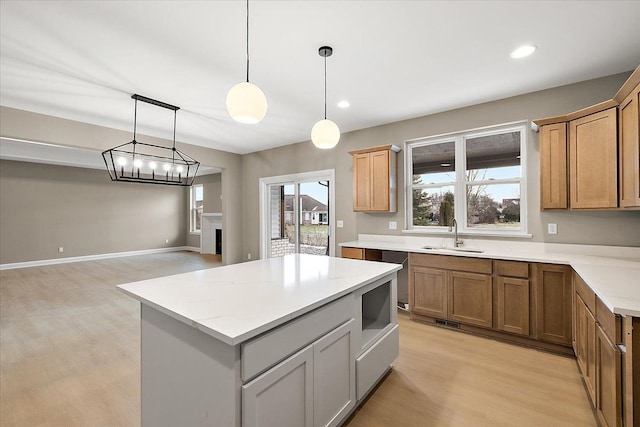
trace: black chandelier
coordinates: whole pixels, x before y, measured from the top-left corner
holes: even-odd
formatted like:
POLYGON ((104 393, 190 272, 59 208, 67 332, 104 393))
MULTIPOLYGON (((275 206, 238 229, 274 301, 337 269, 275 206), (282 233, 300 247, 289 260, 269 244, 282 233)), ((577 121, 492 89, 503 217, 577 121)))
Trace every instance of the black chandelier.
POLYGON ((102 154, 106 166, 112 181, 132 182, 184 186, 191 186, 196 176, 200 163, 189 156, 176 149, 175 145, 176 123, 176 112, 181 108, 139 95, 135 94, 130 98, 135 99, 133 140, 105 151, 102 154), (174 111, 173 142, 172 147, 166 147, 136 141, 137 113, 137 101, 144 102, 174 111))

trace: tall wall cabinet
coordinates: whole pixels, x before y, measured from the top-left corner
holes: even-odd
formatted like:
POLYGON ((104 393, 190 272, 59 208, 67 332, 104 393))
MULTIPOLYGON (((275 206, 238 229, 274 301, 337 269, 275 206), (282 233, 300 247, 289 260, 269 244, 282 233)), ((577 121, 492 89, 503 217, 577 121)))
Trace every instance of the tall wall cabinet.
POLYGON ((638 105, 640 100, 640 68, 639 66, 611 100, 562 116, 533 120, 540 133, 540 196, 541 209, 617 209, 640 208, 640 117, 638 105))

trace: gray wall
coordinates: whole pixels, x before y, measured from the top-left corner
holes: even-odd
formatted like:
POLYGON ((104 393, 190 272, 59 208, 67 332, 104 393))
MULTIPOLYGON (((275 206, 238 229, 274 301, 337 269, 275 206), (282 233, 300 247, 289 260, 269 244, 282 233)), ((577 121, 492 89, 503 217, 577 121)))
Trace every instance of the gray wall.
MULTIPOLYGON (((242 192, 243 196, 243 257, 259 252, 259 230, 258 179, 264 177, 334 168, 336 173, 336 219, 344 220, 344 228, 337 228, 336 243, 355 240, 359 233, 404 235, 401 231, 404 225, 404 151, 400 152, 398 166, 399 195, 398 212, 393 214, 354 213, 352 209, 352 159, 348 151, 384 144, 393 144, 403 147, 406 140, 517 121, 538 119, 568 113, 612 98, 631 72, 510 98, 343 134, 338 146, 332 150, 317 150, 309 141, 243 156, 242 192), (397 221, 399 230, 388 230, 389 220, 397 221)), ((530 241, 631 246, 640 246, 640 211, 628 212, 539 212, 539 155, 538 133, 528 131, 527 178, 529 232, 534 235, 530 241), (558 236, 549 236, 544 231, 548 222, 558 223, 558 236)))
MULTIPOLYGON (((131 140, 131 133, 113 129, 0 106, 0 136, 10 138, 49 143, 72 147, 95 149, 101 151, 131 140)), ((222 169, 221 187, 224 203, 222 208, 225 237, 223 244, 223 262, 229 264, 241 261, 242 224, 237 213, 242 211, 242 202, 239 188, 242 177, 242 161, 240 155, 177 142, 177 147, 198 160, 204 165, 216 167, 222 169)), ((81 255, 101 253, 102 249, 98 242, 89 242, 89 245, 81 255)), ((28 236, 32 228, 26 227, 19 235, 19 240, 37 241, 39 236, 28 236)), ((171 142, 163 139, 142 136, 144 141, 170 147, 171 142)), ((188 202, 186 198, 179 204, 181 215, 186 215, 188 202)), ((183 221, 181 246, 186 244, 186 216, 183 221)), ((126 251, 128 246, 113 247, 115 252, 126 251)), ((9 238, 0 229, 2 244, 9 238)), ((146 185, 144 191, 153 193, 153 185, 146 185)), ((19 259, 12 257, 17 261, 25 261, 35 258, 19 259)), ((72 256, 65 248, 64 256, 72 256)), ((109 183, 114 186, 125 185, 121 183, 109 183)), ((9 210, 15 208, 7 205, 9 210)), ((57 251, 58 244, 54 243, 57 251)), ((18 241, 13 243, 20 245, 18 241)))
MULTIPOLYGON (((203 213, 222 213, 222 175, 218 173, 216 174, 212 174, 200 176, 195 179, 194 184, 202 184, 204 201, 203 208, 203 213)), ((187 233, 187 246, 200 248, 200 234, 195 234, 187 233)))
POLYGON ((0 264, 8 263, 179 246, 185 245, 187 213, 184 208, 189 191, 184 187, 174 187, 127 183, 112 183, 106 171, 89 169, 1 160, 0 166, 0 264), (58 252, 59 247, 65 248, 63 253, 58 252))

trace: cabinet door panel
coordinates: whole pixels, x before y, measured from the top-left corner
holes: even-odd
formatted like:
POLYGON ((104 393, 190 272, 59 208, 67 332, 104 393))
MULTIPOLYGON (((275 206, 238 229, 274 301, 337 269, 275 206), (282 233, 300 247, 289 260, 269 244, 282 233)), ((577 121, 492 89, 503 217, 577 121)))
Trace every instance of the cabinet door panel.
POLYGON ((576 320, 576 347, 575 349, 577 362, 583 376, 589 397, 591 401, 595 405, 595 343, 595 318, 579 295, 576 294, 575 316, 576 320))
POLYGON ((596 334, 596 410, 600 424, 606 427, 616 427, 622 425, 621 388, 620 382, 621 374, 621 352, 615 345, 611 343, 599 325, 596 325, 596 334))
POLYGON ((355 405, 355 355, 354 342, 355 320, 352 319, 314 343, 314 423, 314 427, 334 426, 340 420, 346 416, 355 405))
POLYGON ((536 315, 536 322, 537 338, 543 340, 560 344, 571 345, 572 341, 571 333, 572 329, 572 292, 571 267, 559 265, 536 264, 535 290, 537 310, 536 315))
POLYGON ((529 281, 525 279, 512 278, 508 277, 496 277, 497 295, 497 323, 496 328, 503 331, 528 336, 529 334, 529 281))
POLYGON ((389 161, 390 151, 379 151, 377 152, 370 153, 371 157, 370 161, 371 171, 371 180, 372 184, 371 193, 371 211, 389 211, 390 208, 389 203, 389 190, 390 174, 389 161))
POLYGON ((276 426, 313 426, 313 346, 307 347, 242 387, 242 423, 244 427, 263 426, 267 427, 276 426))
POLYGON ((617 130, 616 107, 571 121, 569 127, 569 144, 570 172, 569 176, 570 188, 570 205, 572 209, 589 208, 602 208, 617 207, 618 203, 617 138, 617 130))
POLYGON ((415 266, 411 268, 410 276, 410 311, 420 314, 445 319, 447 318, 447 292, 446 271, 444 270, 415 266))
POLYGON ((455 321, 486 327, 492 327, 492 285, 491 276, 482 274, 459 272, 454 271, 449 273, 448 278, 448 318, 455 321))
POLYGON ((640 93, 640 85, 638 85, 630 95, 623 101, 619 107, 619 121, 618 126, 620 150, 619 156, 620 202, 620 207, 640 207, 640 93))
POLYGON ((567 209, 567 134, 566 130, 567 124, 563 122, 555 124, 547 125, 541 127, 539 140, 540 144, 540 177, 541 209, 567 209))
POLYGON ((353 209, 355 211, 368 211, 371 207, 370 203, 371 197, 370 192, 371 186, 370 161, 370 157, 368 153, 362 153, 353 155, 353 172, 354 176, 353 191, 353 200, 354 204, 353 209))

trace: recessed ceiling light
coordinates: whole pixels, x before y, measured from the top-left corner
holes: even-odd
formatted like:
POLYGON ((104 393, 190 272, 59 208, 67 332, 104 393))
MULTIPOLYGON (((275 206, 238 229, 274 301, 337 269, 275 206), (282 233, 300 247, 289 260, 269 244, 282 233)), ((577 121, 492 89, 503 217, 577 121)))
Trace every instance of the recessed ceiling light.
POLYGON ((448 163, 441 163, 440 166, 443 167, 448 167, 452 164, 448 163))
POLYGON ((351 105, 350 104, 349 102, 345 100, 342 100, 336 105, 340 108, 347 108, 351 105))
POLYGON ((510 56, 512 59, 516 59, 525 57, 530 55, 535 51, 537 47, 534 45, 524 45, 520 47, 519 47, 512 52, 511 52, 510 56))

